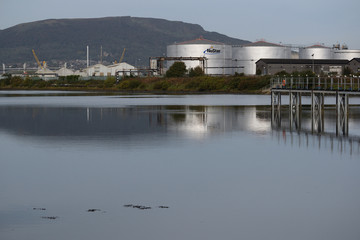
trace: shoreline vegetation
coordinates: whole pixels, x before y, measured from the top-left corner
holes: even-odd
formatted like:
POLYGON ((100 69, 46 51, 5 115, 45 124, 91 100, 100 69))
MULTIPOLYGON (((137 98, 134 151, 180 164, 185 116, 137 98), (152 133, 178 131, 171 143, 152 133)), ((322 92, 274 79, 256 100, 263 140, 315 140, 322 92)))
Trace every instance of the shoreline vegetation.
POLYGON ((0 90, 57 90, 80 91, 104 91, 130 93, 152 93, 175 94, 200 94, 204 93, 241 94, 265 94, 269 93, 268 89, 270 84, 270 76, 202 76, 192 77, 126 77, 117 81, 115 77, 107 77, 106 80, 79 80, 79 76, 73 76, 61 77, 57 80, 45 80, 29 78, 29 77, 24 78, 9 75, 0 80, 0 90))

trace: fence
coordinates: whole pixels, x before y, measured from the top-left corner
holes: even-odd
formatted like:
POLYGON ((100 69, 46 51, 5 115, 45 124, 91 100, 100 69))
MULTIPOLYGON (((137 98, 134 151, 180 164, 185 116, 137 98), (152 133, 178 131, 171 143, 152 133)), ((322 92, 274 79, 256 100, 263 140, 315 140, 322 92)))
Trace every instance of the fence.
POLYGON ((283 77, 277 76, 273 78, 272 77, 270 85, 272 89, 287 89, 310 90, 319 90, 340 91, 360 91, 360 76, 340 77, 295 77, 297 76, 289 77, 283 77))

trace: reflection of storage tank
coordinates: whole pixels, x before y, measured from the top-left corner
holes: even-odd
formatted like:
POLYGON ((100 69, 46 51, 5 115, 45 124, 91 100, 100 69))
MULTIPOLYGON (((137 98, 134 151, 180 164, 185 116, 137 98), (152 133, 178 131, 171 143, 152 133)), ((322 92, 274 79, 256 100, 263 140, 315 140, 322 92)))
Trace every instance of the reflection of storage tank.
POLYGON ((299 49, 299 58, 302 59, 333 59, 333 50, 330 48, 320 45, 315 45, 308 47, 299 49))
MULTIPOLYGON (((208 40, 201 38, 199 38, 194 40, 171 45, 167 45, 167 57, 204 57, 208 59, 205 62, 205 74, 214 75, 218 75, 227 74, 225 75, 233 74, 232 68, 232 47, 223 43, 208 40)), ((188 61, 184 61, 188 69, 197 67, 202 65, 199 61, 190 61, 186 60, 188 61)), ((166 66, 170 67, 175 61, 168 61, 166 66)))
POLYGON ((241 46, 233 46, 233 56, 234 72, 243 73, 247 75, 256 75, 256 63, 259 59, 264 58, 274 58, 278 59, 285 58, 291 58, 291 48, 276 44, 266 42, 262 41, 258 41, 253 43, 241 46))

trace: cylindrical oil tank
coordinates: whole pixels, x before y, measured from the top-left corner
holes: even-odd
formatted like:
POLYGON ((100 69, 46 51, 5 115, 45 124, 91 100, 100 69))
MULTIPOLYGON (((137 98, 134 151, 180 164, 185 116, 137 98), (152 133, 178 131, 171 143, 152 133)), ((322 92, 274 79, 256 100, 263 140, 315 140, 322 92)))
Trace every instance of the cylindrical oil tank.
POLYGON ((185 57, 202 57, 206 58, 204 66, 202 66, 201 62, 197 60, 181 60, 167 61, 167 65, 168 69, 175 61, 183 61, 186 65, 187 69, 194 68, 198 66, 203 67, 204 69, 205 74, 212 75, 229 75, 233 74, 232 67, 232 47, 223 43, 213 41, 202 38, 199 38, 194 40, 175 44, 167 46, 167 57, 174 57, 178 58, 185 57))
POLYGON ((320 45, 313 45, 313 46, 302 48, 299 49, 299 58, 302 59, 333 59, 333 51, 331 48, 320 45))
POLYGON ((354 58, 360 58, 360 50, 341 49, 334 49, 334 59, 336 59, 349 60, 349 61, 353 59, 354 58))
POLYGON ((239 46, 233 46, 233 49, 232 49, 234 72, 243 73, 247 75, 256 75, 256 62, 260 59, 264 58, 281 59, 287 59, 291 58, 291 48, 284 46, 263 41, 259 41, 245 45, 239 46))

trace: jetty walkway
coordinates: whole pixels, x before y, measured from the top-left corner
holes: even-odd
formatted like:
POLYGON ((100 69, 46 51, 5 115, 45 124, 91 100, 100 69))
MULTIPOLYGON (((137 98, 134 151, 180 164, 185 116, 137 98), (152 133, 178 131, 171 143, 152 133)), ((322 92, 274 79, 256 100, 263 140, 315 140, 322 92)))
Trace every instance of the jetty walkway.
POLYGON ((295 124, 300 121, 300 116, 302 105, 301 96, 311 96, 311 106, 312 122, 313 128, 321 132, 323 128, 324 102, 324 98, 327 96, 336 96, 336 108, 337 134, 348 135, 348 123, 349 101, 349 96, 360 97, 360 76, 340 77, 283 77, 277 76, 271 79, 270 87, 271 91, 272 119, 274 124, 279 124, 281 121, 281 95, 289 95, 289 112, 291 122, 295 124))

